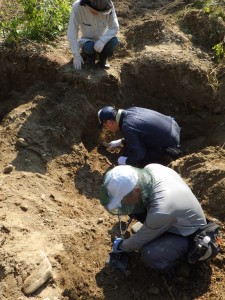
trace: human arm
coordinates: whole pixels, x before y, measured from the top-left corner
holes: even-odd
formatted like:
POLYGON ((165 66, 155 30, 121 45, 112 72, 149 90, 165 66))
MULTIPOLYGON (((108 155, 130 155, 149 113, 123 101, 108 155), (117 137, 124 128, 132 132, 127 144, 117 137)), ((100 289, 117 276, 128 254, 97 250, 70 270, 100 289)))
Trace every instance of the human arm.
POLYGON ((81 55, 74 55, 73 58, 73 65, 75 70, 81 70, 82 66, 83 62, 84 63, 83 59, 81 55))
POLYGON ((123 144, 123 139, 119 139, 117 140, 111 141, 109 144, 108 148, 110 149, 124 145, 123 144))
POLYGON ((135 234, 129 238, 124 240, 120 245, 120 249, 126 252, 131 252, 131 251, 140 249, 146 244, 168 230, 176 221, 176 218, 168 214, 152 214, 148 213, 146 220, 142 227, 135 234))
POLYGON ((146 147, 142 139, 141 135, 137 132, 131 131, 133 130, 129 130, 127 131, 123 131, 123 134, 126 142, 125 147, 125 151, 124 155, 127 157, 126 164, 134 165, 145 158, 146 152, 146 147))
POLYGON ((119 25, 117 16, 115 10, 114 5, 111 12, 107 17, 107 28, 106 32, 99 37, 99 41, 100 40, 105 44, 114 37, 116 36, 119 30, 119 25))
POLYGON ((117 163, 118 161, 118 165, 126 165, 127 163, 126 164, 127 160, 127 157, 123 156, 121 156, 119 157, 117 163))
POLYGON ((122 244, 123 240, 123 238, 116 238, 113 243, 113 253, 117 254, 120 253, 124 252, 124 251, 120 249, 120 245, 122 244))
POLYGON ((67 38, 68 38, 72 53, 73 53, 73 56, 78 56, 80 55, 79 48, 78 40, 79 22, 79 18, 78 13, 79 5, 80 4, 75 2, 72 8, 69 21, 67 33, 67 38))

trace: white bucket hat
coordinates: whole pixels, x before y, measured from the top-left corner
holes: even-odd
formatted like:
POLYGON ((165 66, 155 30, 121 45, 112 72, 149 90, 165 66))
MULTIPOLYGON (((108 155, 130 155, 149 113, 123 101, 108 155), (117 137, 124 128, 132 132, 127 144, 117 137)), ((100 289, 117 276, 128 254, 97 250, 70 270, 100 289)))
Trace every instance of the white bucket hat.
POLYGON ((138 181, 138 175, 136 171, 133 167, 129 166, 125 165, 127 166, 117 166, 115 167, 111 170, 106 173, 105 179, 103 184, 107 190, 109 199, 109 201, 105 208, 110 211, 116 208, 121 207, 121 201, 124 197, 125 196, 133 190, 136 185, 138 181))

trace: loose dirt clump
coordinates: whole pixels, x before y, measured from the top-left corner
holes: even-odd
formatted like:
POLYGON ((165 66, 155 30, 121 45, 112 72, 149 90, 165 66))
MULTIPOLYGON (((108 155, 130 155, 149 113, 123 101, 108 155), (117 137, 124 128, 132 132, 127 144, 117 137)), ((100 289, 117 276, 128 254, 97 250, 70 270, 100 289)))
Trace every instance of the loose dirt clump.
MULTIPOLYGON (((111 151, 104 148, 101 143, 119 137, 100 132, 97 126, 97 111, 104 105, 114 105, 117 109, 135 105, 155 109, 175 117, 182 128, 183 157, 169 165, 184 178, 200 201, 208 218, 216 220, 221 226, 221 232, 224 239, 225 153, 224 147, 225 111, 225 76, 224 67, 215 65, 207 48, 200 49, 196 47, 190 34, 184 33, 176 16, 185 7, 182 1, 165 2, 159 1, 115 1, 121 26, 120 38, 121 46, 112 61, 110 71, 85 67, 79 73, 73 70, 68 42, 63 36, 55 47, 48 45, 38 48, 33 45, 21 44, 16 48, 1 47, 0 58, 1 77, 0 82, 0 192, 1 223, 0 232, 0 290, 1 300, 43 299, 48 300, 113 299, 172 299, 160 274, 147 269, 141 264, 139 252, 131 253, 129 259, 129 273, 125 274, 108 266, 107 259, 112 246, 112 238, 118 231, 118 219, 104 211, 98 200, 98 192, 104 173, 116 164, 120 150, 111 151), (38 271, 43 274, 50 262, 52 274, 48 280, 30 294, 26 293, 25 283, 38 271)), ((225 261, 225 247, 222 243, 220 254, 210 263, 195 265, 182 264, 176 271, 177 299, 196 299, 213 300, 224 299, 225 285, 224 265, 225 261)))

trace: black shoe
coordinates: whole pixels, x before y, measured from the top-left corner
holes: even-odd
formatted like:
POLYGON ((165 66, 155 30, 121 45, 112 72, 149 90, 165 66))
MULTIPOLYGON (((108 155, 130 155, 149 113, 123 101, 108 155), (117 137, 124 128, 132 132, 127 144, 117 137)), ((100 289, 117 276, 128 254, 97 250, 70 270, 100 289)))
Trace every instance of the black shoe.
POLYGON ((96 56, 94 55, 89 55, 82 53, 81 54, 81 55, 84 61, 85 65, 92 67, 96 65, 95 64, 96 56))
POLYGON ((181 157, 182 153, 181 149, 178 147, 169 147, 165 149, 166 154, 168 154, 171 158, 175 160, 181 157))
POLYGON ((110 67, 110 65, 107 59, 100 59, 99 62, 100 67, 105 69, 109 69, 110 67))
POLYGON ((86 61, 86 63, 87 65, 92 67, 95 66, 95 58, 89 57, 91 58, 87 58, 86 61))

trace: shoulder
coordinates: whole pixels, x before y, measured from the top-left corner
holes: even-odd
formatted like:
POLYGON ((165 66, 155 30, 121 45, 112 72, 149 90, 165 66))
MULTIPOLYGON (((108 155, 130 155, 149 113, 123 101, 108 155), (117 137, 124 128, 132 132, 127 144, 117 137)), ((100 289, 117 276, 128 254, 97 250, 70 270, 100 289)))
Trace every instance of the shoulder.
POLYGON ((111 17, 117 17, 114 5, 112 2, 112 10, 110 14, 111 17))
POLYGON ((78 11, 82 9, 82 6, 80 4, 80 0, 78 0, 74 2, 72 8, 73 6, 73 10, 75 11, 78 11))
POLYGON ((78 0, 73 3, 72 10, 73 17, 78 21, 79 20, 80 22, 80 20, 85 14, 85 17, 88 13, 89 11, 86 6, 81 6, 80 3, 82 1, 78 0))
POLYGON ((167 176, 171 179, 173 176, 180 177, 176 171, 169 167, 156 163, 152 163, 147 165, 143 168, 146 170, 149 170, 153 172, 154 174, 158 175, 163 178, 163 177, 167 176))
POLYGON ((124 110, 127 116, 128 114, 129 116, 133 114, 137 111, 137 107, 130 107, 124 110))

